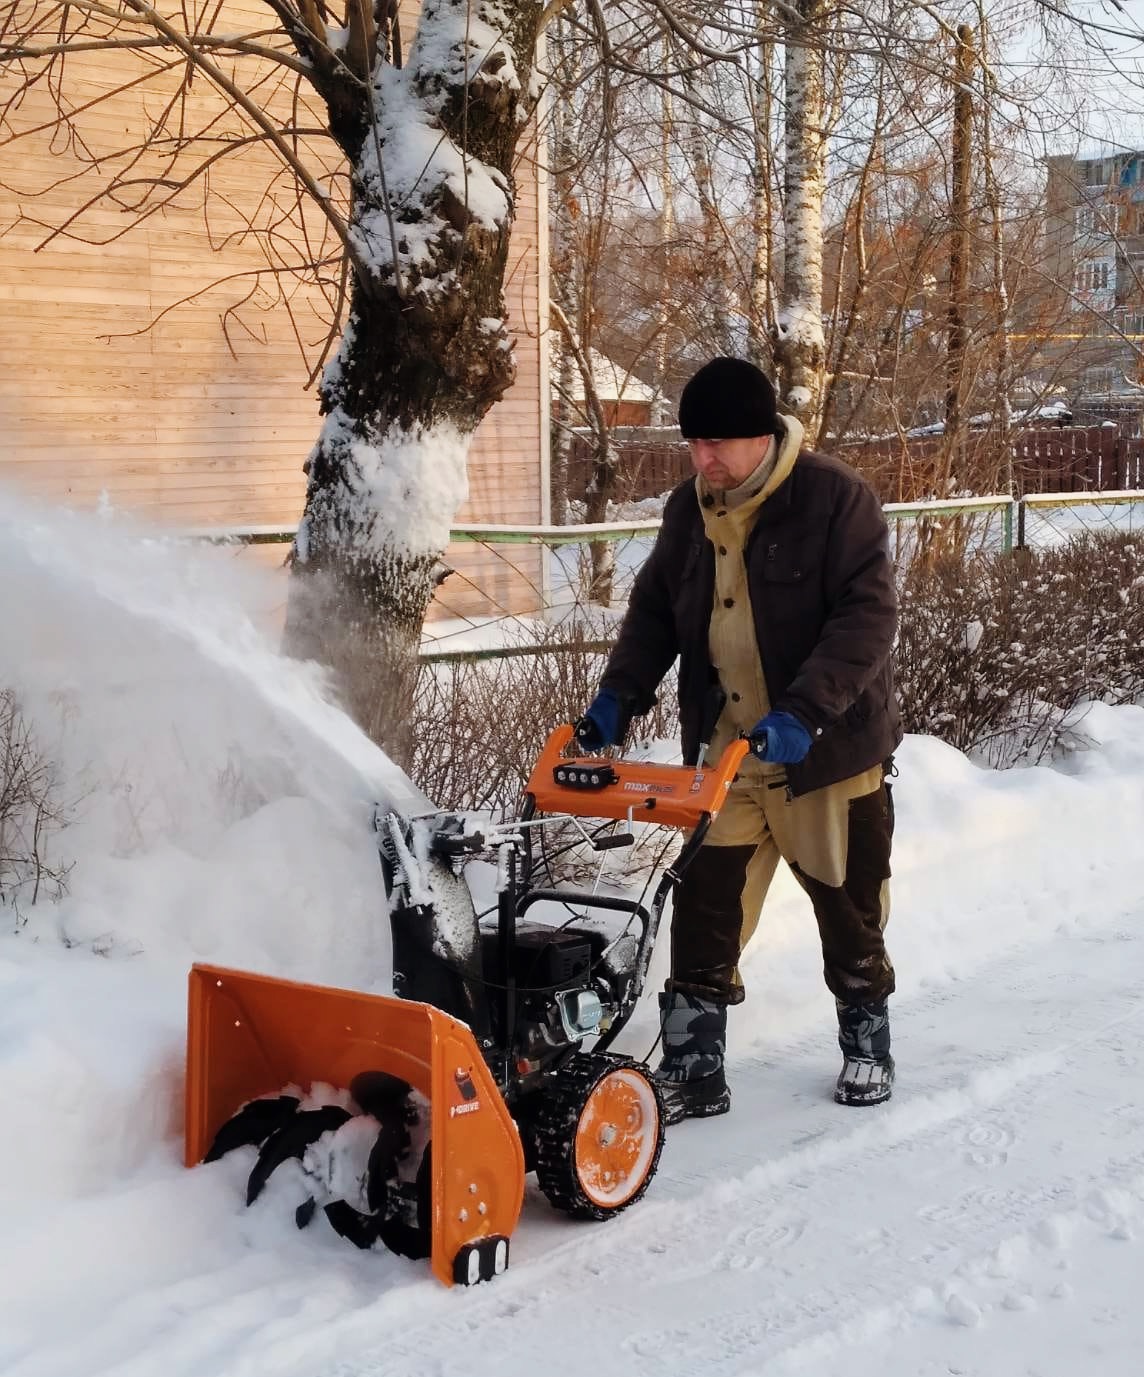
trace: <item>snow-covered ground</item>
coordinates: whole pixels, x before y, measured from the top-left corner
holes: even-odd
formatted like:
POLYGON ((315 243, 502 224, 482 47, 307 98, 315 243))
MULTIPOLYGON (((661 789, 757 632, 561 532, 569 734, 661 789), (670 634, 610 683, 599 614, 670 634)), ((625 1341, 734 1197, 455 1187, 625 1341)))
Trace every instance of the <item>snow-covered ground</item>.
MULTIPOLYGON (((16 684, 80 800, 59 851, 75 863, 66 899, 5 917, 0 951, 0 1373, 14 1377, 372 1377, 787 1374, 1128 1377, 1141 1371, 1144 1210, 1144 923, 1144 709, 1092 707, 1076 750, 1054 767, 992 774, 934 739, 910 738, 900 752, 894 915, 889 933, 900 981, 893 1009, 899 1080, 892 1103, 872 1110, 839 1109, 829 1098, 837 1058, 810 911, 790 879, 780 879, 745 969, 749 1001, 733 1013, 729 1067, 735 1101, 731 1116, 673 1128, 648 1197, 606 1226, 569 1223, 530 1186, 508 1273, 487 1287, 445 1290, 418 1264, 350 1248, 320 1223, 300 1233, 271 1188, 251 1211, 243 1208, 244 1154, 188 1172, 179 1163, 185 971, 194 958, 380 991, 388 986, 388 947, 369 821, 375 797, 403 798, 402 778, 325 700, 320 678, 278 659, 256 629, 267 586, 223 556, 150 541, 118 523, 32 510, 11 500, 0 516, 0 681, 16 684)), ((646 1051, 654 1024, 649 1010, 627 1038, 631 1050, 646 1051)))

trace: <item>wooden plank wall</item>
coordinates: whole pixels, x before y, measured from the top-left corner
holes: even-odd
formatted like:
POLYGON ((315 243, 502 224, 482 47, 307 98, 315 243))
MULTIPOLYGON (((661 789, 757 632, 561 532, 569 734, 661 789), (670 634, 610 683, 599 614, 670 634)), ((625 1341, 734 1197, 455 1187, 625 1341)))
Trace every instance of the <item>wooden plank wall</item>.
MULTIPOLYGON (((225 313, 250 290, 252 271, 265 263, 256 244, 235 236, 241 222, 224 208, 267 183, 280 167, 273 156, 255 148, 211 172, 211 210, 199 191, 188 192, 164 212, 116 239, 130 217, 106 202, 94 205, 74 227, 88 242, 58 238, 40 248, 48 233, 92 195, 96 185, 75 176, 77 160, 44 132, 4 151, 3 180, 18 191, 6 199, 0 237, 0 484, 86 508, 102 501, 171 527, 293 522, 300 514, 304 493, 302 465, 318 431, 317 401, 294 330, 310 348, 325 336, 319 292, 292 282, 294 324, 268 291, 240 323, 225 313)), ((541 520, 542 420, 538 242, 542 214, 534 159, 526 149, 518 176, 520 199, 507 296, 517 343, 519 381, 487 419, 474 444, 464 521, 529 522, 541 520)), ((129 142, 140 113, 169 96, 175 77, 159 75, 84 115, 85 138, 92 150, 105 153, 129 142)), ((74 105, 121 82, 128 66, 152 60, 123 53, 72 56, 69 89, 74 105)), ((479 586, 488 565, 494 602, 533 603, 529 578, 505 583, 501 560, 469 550, 450 558, 479 586)), ((226 0, 226 30, 264 27, 265 11, 252 0, 226 0)), ((48 97, 42 87, 20 108, 19 119, 32 127, 49 117, 48 97)), ((287 84, 261 91, 267 107, 293 98, 287 84)), ((310 211, 307 231, 320 241, 326 222, 310 211)), ((483 599, 470 594, 462 611, 477 610, 483 599)), ((215 97, 199 83, 204 107, 215 97)))

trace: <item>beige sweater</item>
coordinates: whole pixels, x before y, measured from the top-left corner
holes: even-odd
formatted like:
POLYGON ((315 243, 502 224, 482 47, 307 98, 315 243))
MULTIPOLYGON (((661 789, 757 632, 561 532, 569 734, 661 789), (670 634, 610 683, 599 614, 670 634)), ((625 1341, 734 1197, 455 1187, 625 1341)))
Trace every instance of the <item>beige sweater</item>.
MULTIPOLYGON (((709 632, 709 653, 727 698, 706 757, 713 762, 731 740, 752 729, 770 708, 755 632, 753 611, 748 589, 744 551, 762 504, 789 475, 802 445, 803 431, 797 419, 783 416, 784 436, 753 473, 738 487, 725 491, 710 488, 701 474, 695 479, 706 535, 715 550, 715 592, 709 632), (709 507, 702 502, 708 494, 716 499, 709 507)), ((759 761, 753 756, 746 757, 740 771, 745 781, 782 773, 784 767, 759 761)))

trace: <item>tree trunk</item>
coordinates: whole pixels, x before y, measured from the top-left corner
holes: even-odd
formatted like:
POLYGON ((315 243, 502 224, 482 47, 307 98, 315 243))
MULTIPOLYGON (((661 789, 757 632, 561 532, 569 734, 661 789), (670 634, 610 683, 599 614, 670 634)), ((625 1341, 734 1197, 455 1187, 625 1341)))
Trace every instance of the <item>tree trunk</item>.
POLYGON ((1011 309, 1006 277, 1005 231, 1001 193, 996 172, 992 134, 991 105, 997 94, 997 85, 990 66, 988 32, 983 0, 978 3, 983 98, 981 105, 982 147, 986 198, 990 215, 993 278, 996 309, 997 353, 994 414, 995 427, 1002 460, 1000 480, 1006 493, 1016 496, 1012 434, 1012 411, 1010 393, 1013 377, 1012 353, 1010 345, 1011 309))
POLYGON ((539 6, 530 2, 504 7, 489 0, 426 0, 404 68, 386 66, 364 8, 334 64, 317 9, 303 10, 319 44, 298 46, 315 62, 315 83, 330 109, 331 127, 351 165, 351 233, 356 269, 347 329, 319 390, 325 423, 307 466, 310 482, 294 551, 285 643, 289 652, 331 666, 346 706, 365 731, 401 763, 409 758, 409 723, 421 626, 433 591, 435 566, 467 491, 466 460, 472 433, 514 379, 515 364, 504 320, 503 286, 514 200, 511 158, 534 104, 531 73, 539 6))
POLYGON ((769 375, 773 369, 771 323, 773 312, 772 261, 772 192, 771 180, 773 173, 771 131, 773 98, 772 63, 773 43, 766 37, 770 6, 767 0, 757 0, 756 29, 758 36, 758 80, 751 92, 754 150, 752 166, 752 218, 753 248, 750 279, 747 354, 749 359, 769 375))
POLYGON ((957 30, 951 175, 952 179, 947 354, 947 383, 945 413, 945 490, 951 485, 959 491, 965 482, 964 445, 963 388, 967 340, 966 293, 970 247, 970 165, 972 118, 971 84, 975 62, 972 27, 962 24, 957 30))
POLYGON ((567 347, 558 347, 557 352, 557 382, 556 393, 560 400, 560 414, 551 445, 550 505, 553 525, 564 525, 569 523, 570 487, 573 415, 571 399, 577 373, 575 361, 567 347))
POLYGON ((784 212, 785 263, 782 297, 776 323, 775 353, 783 408, 802 421, 809 445, 815 442, 818 430, 825 369, 825 341, 822 320, 823 249, 822 240, 822 213, 825 183, 824 92, 824 58, 820 40, 825 0, 798 0, 794 7, 802 20, 790 28, 786 52, 786 105, 784 212))
MULTIPOLYGON (((852 338, 863 311, 869 286, 869 267, 866 238, 866 227, 868 212, 867 194, 871 174, 880 156, 884 107, 884 68, 879 68, 877 90, 870 145, 860 173, 853 204, 855 276, 853 291, 841 332, 835 339, 833 351, 833 368, 827 381, 821 416, 820 431, 823 436, 830 435, 838 402, 840 385, 848 364, 852 338)), ((839 253, 838 290, 840 298, 843 282, 844 241, 839 253)), ((844 438, 844 433, 834 437, 836 442, 844 438)))
MULTIPOLYGON (((673 173, 671 164, 674 120, 673 96, 670 87, 665 86, 661 91, 659 186, 660 204, 657 228, 659 255, 659 275, 660 285, 654 354, 653 381, 654 394, 649 415, 650 425, 659 427, 671 424, 670 410, 667 397, 667 377, 673 294, 670 269, 675 231, 673 173)), ((672 58, 670 32, 665 26, 661 33, 663 70, 670 70, 672 58)))

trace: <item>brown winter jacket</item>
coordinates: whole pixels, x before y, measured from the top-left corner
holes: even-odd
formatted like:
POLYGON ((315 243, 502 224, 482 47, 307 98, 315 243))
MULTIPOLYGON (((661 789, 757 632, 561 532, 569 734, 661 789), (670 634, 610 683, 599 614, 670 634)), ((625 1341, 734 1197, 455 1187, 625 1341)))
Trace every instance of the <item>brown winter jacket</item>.
MULTIPOLYGON (((885 520, 874 492, 851 468, 834 458, 802 450, 788 478, 764 501, 746 545, 748 580, 756 638, 772 709, 793 713, 809 730, 814 742, 805 760, 784 770, 792 793, 797 796, 848 778, 888 758, 903 736, 893 686, 891 651, 896 625, 896 599, 885 520)), ((714 549, 706 537, 693 478, 670 493, 654 549, 635 580, 626 615, 601 684, 619 697, 627 718, 649 711, 661 680, 679 656, 679 698, 684 760, 694 764, 717 709, 711 698, 719 683, 709 657, 708 636, 714 592, 714 549)))

